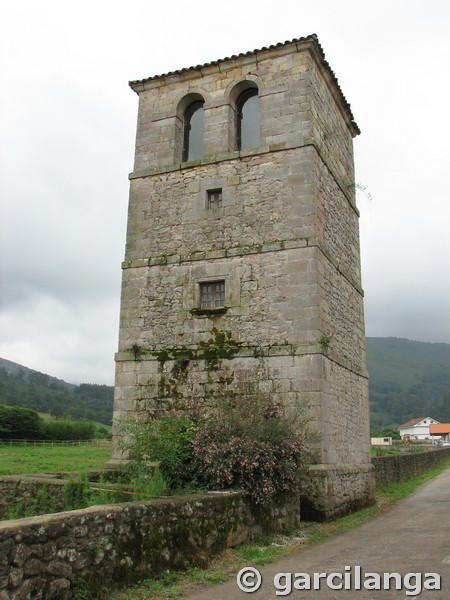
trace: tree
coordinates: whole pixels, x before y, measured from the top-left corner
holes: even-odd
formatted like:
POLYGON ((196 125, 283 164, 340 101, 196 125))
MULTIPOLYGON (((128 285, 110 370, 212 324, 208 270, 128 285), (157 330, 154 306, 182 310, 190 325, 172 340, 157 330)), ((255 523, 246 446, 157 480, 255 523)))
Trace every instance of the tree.
POLYGON ((42 433, 42 426, 43 422, 37 413, 31 409, 18 407, 12 407, 0 405, 0 438, 5 439, 39 439, 42 433))

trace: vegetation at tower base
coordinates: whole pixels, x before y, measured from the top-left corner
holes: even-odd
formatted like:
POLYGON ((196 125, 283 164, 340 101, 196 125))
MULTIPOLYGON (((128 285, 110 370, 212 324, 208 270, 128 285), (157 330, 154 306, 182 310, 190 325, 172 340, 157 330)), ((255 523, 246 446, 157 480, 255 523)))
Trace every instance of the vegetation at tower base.
POLYGON ((129 453, 132 470, 148 475, 157 463, 163 477, 172 491, 199 489, 239 491, 250 498, 254 504, 263 507, 285 492, 298 493, 300 477, 310 458, 307 446, 306 426, 297 419, 288 417, 281 406, 275 405, 270 399, 260 395, 230 399, 219 399, 214 409, 193 409, 183 412, 172 409, 145 423, 132 419, 121 424, 128 435, 128 441, 122 442, 122 448, 129 453))
POLYGON ((195 421, 193 417, 174 412, 152 420, 147 423, 142 423, 132 418, 121 425, 131 437, 131 442, 124 442, 124 449, 130 453, 130 462, 127 466, 134 475, 139 475, 144 479, 150 477, 158 463, 159 470, 170 489, 175 490, 181 490, 191 485, 193 480, 191 443, 195 428, 195 421))

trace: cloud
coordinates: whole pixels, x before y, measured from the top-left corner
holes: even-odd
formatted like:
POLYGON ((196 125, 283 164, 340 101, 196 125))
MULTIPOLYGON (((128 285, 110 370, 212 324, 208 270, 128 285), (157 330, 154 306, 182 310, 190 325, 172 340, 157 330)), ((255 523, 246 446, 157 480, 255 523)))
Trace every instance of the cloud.
POLYGON ((44 372, 77 384, 84 382, 111 384, 114 374, 114 358, 113 351, 117 341, 119 307, 117 298, 76 305, 60 301, 51 296, 30 292, 27 297, 8 310, 6 314, 0 316, 0 325, 2 332, 2 356, 21 356, 20 363, 39 371, 44 372), (109 355, 105 357, 105 348, 111 349, 109 355))

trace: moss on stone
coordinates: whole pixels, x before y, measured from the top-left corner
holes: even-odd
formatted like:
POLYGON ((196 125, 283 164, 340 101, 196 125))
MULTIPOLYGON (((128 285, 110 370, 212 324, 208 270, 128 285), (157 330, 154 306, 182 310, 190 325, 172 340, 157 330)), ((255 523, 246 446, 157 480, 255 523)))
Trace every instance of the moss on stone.
POLYGON ((189 348, 185 347, 177 348, 164 348, 156 351, 144 348, 135 343, 132 347, 131 351, 137 361, 144 355, 149 354, 153 356, 162 364, 169 361, 175 361, 177 366, 175 370, 178 374, 186 370, 191 360, 204 360, 211 364, 217 364, 222 359, 232 359, 240 350, 243 344, 233 339, 230 331, 221 331, 214 327, 211 329, 212 337, 205 342, 201 341, 196 348, 189 348))

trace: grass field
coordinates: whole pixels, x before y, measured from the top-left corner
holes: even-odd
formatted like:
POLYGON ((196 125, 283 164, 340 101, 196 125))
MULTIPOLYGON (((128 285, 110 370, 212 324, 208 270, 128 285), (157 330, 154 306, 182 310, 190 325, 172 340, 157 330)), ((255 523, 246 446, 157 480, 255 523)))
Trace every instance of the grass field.
POLYGON ((53 446, 47 445, 43 446, 19 445, 0 445, 0 475, 10 475, 48 472, 71 471, 77 472, 103 468, 105 464, 111 457, 111 448, 107 448, 91 446, 53 446))

